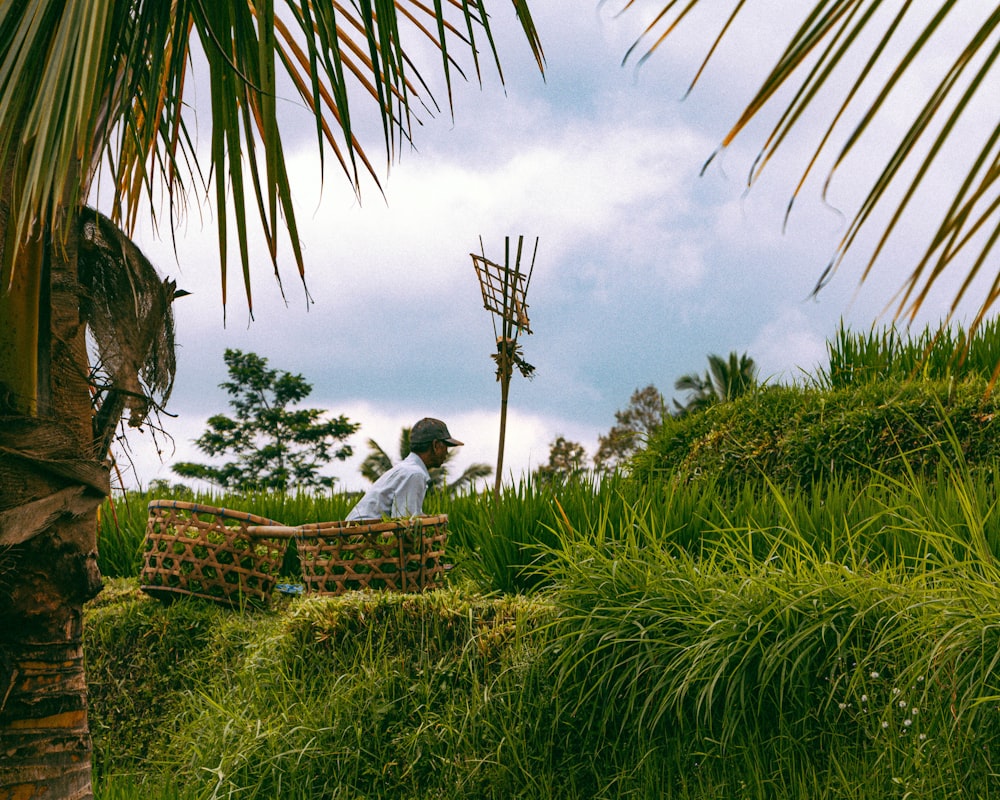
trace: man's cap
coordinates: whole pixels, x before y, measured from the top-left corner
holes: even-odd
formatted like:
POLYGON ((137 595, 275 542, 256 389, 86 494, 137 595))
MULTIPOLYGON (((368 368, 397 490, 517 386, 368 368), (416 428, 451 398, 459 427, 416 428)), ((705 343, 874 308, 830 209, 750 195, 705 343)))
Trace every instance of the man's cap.
POLYGON ((442 440, 448 447, 464 445, 464 443, 452 437, 446 425, 443 421, 433 418, 422 418, 411 428, 410 441, 411 446, 419 444, 430 443, 436 440, 442 440))

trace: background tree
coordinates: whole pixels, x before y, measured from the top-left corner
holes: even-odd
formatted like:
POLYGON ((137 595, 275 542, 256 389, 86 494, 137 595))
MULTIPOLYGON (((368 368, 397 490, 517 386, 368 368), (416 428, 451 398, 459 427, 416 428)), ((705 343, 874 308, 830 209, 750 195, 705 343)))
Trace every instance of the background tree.
MULTIPOLYGON (((469 465, 455 481, 448 483, 448 462, 454 457, 455 451, 450 447, 445 462, 442 466, 429 469, 431 483, 429 488, 431 492, 445 492, 449 494, 456 494, 464 490, 474 488, 476 481, 490 476, 494 469, 487 463, 474 463, 469 465)), ((367 441, 369 453, 362 463, 360 469, 362 476, 373 483, 393 466, 393 461, 386 451, 373 438, 367 441)), ((404 460, 410 453, 410 427, 404 427, 401 432, 399 443, 399 457, 404 460)))
POLYGON ((756 363, 745 354, 739 355, 732 351, 726 359, 715 354, 708 355, 709 368, 703 376, 693 373, 681 376, 675 383, 675 388, 689 393, 687 401, 682 404, 675 399, 674 404, 681 414, 702 410, 715 403, 729 401, 747 394, 758 386, 756 363))
POLYGON ((157 478, 150 481, 146 489, 148 494, 159 498, 184 499, 193 500, 195 493, 191 487, 183 483, 173 483, 164 478, 157 478))
POLYGON ((228 348, 223 356, 231 379, 219 385, 229 393, 234 416, 214 415, 208 419, 208 430, 194 442, 201 451, 213 457, 235 454, 237 459, 218 466, 179 461, 172 470, 182 477, 205 480, 227 490, 244 491, 331 488, 337 479, 319 474, 334 458, 343 462, 353 454, 352 446, 341 443, 361 427, 342 416, 324 420, 324 410, 312 408, 292 408, 311 394, 312 386, 300 375, 268 368, 266 358, 228 348))
MULTIPOLYGON (((314 117, 318 149, 337 163, 357 189, 362 172, 378 178, 351 125, 360 104, 371 101, 390 158, 412 139, 414 93, 421 91, 417 109, 433 109, 430 74, 419 75, 406 50, 440 49, 439 71, 450 99, 451 75, 461 72, 458 49, 470 55, 470 69, 478 78, 481 54, 497 56, 487 14, 506 2, 425 3, 410 0, 338 5, 322 0, 204 2, 198 0, 71 3, 41 0, 0 7, 0 358, 0 558, 17 559, 17 571, 0 569, 0 688, 0 796, 90 797, 90 748, 82 651, 82 606, 101 586, 95 558, 96 509, 110 489, 103 430, 95 430, 86 335, 95 301, 105 301, 101 280, 85 286, 78 259, 94 232, 83 213, 100 167, 109 169, 103 198, 123 243, 143 212, 143 202, 168 198, 170 230, 183 226, 189 197, 214 198, 224 306, 229 249, 236 242, 249 306, 250 268, 248 215, 256 212, 277 275, 279 232, 284 228, 298 274, 305 275, 278 114, 278 99, 294 91, 314 117), (198 109, 199 137, 188 125, 198 109)), ((168 313, 173 292, 153 281, 143 281, 144 291, 99 305, 111 327, 121 324, 120 341, 138 340, 168 313)), ((100 387, 104 422, 110 424, 119 400, 135 395, 133 366, 122 363, 113 386, 100 387)), ((527 5, 519 0, 512 4, 540 69, 544 60, 527 5)), ((136 259, 116 258, 124 287, 136 259)))
POLYGON ((550 445, 548 463, 539 467, 534 473, 537 480, 543 483, 548 483, 560 480, 565 480, 581 476, 585 470, 585 465, 587 461, 587 454, 585 449, 580 443, 567 439, 560 434, 550 445))
POLYGON ((642 389, 636 389, 631 395, 629 404, 626 408, 615 413, 616 423, 606 435, 598 436, 598 448, 594 458, 594 463, 597 468, 603 470, 612 470, 624 463, 645 441, 647 436, 662 424, 666 410, 663 396, 655 386, 651 384, 642 389))

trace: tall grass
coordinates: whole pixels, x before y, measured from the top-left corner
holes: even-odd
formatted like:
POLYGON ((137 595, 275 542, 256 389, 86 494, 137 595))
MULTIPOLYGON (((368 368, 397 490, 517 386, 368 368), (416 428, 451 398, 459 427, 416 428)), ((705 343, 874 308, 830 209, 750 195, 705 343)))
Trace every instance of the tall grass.
MULTIPOLYGON (((1000 518, 996 512, 998 468, 960 471, 952 456, 942 457, 942 466, 931 476, 903 470, 902 477, 874 474, 868 479, 821 480, 804 487, 787 487, 778 492, 764 481, 735 488, 706 479, 689 485, 674 481, 642 483, 617 475, 540 485, 527 479, 503 493, 497 504, 490 494, 431 498, 426 509, 431 513, 449 513, 449 538, 445 558, 454 565, 453 579, 471 579, 481 591, 538 592, 550 579, 535 567, 551 558, 560 541, 556 532, 568 524, 583 538, 609 542, 639 531, 650 544, 667 544, 696 556, 715 543, 742 540, 750 542, 755 556, 761 558, 792 529, 797 542, 840 562, 891 563, 927 557, 947 540, 939 535, 932 546, 923 534, 928 514, 959 543, 975 538, 985 553, 1000 557, 1000 518)), ((98 563, 107 577, 135 577, 141 569, 148 496, 134 494, 102 507, 98 563)), ((354 501, 352 496, 200 495, 197 502, 246 510, 291 524, 343 518, 354 501)), ((282 574, 296 578, 299 563, 293 547, 289 549, 282 574)), ((962 446, 955 440, 949 446, 960 458, 962 446)))
MULTIPOLYGON (((641 759, 655 759, 662 742, 682 735, 705 755, 699 762, 708 783, 743 796, 985 796, 997 776, 988 754, 1000 743, 1000 615, 995 588, 1000 575, 994 555, 973 532, 984 519, 977 511, 959 527, 923 496, 913 496, 909 514, 896 516, 901 529, 920 530, 924 556, 873 560, 869 531, 845 527, 828 545, 803 535, 790 519, 782 527, 734 532, 696 554, 659 538, 637 513, 628 534, 585 535, 566 527, 544 568, 555 583, 558 612, 547 649, 555 664, 556 690, 567 710, 598 741, 611 741, 641 759), (792 794, 812 776, 814 794, 792 794)), ((975 493, 955 474, 952 489, 968 499, 975 493)))
POLYGON ((819 369, 814 383, 822 389, 837 389, 849 386, 888 380, 911 380, 915 378, 963 380, 970 377, 991 378, 1000 359, 1000 319, 994 318, 981 323, 971 335, 958 325, 927 326, 917 335, 905 333, 894 327, 874 328, 866 333, 851 332, 841 324, 834 338, 827 343, 828 365, 819 369))
POLYGON ((207 610, 216 625, 205 631, 197 603, 177 602, 166 617, 155 602, 132 601, 141 612, 108 604, 96 610, 90 622, 98 787, 107 787, 107 797, 145 797, 169 777, 171 797, 318 798, 516 797, 522 777, 497 762, 506 738, 525 739, 520 729, 540 707, 529 701, 516 716, 509 715, 536 669, 527 635, 548 612, 546 604, 514 597, 489 599, 443 590, 420 596, 365 594, 293 602, 285 614, 236 614, 220 609, 207 610), (124 744, 114 733, 125 721, 109 722, 106 711, 118 702, 113 679, 131 680, 130 661, 148 664, 150 651, 177 684, 172 692, 162 684, 142 697, 152 713, 156 697, 173 699, 157 721, 148 715, 144 728, 149 738, 142 753, 124 744), (174 663, 163 661, 169 650, 174 663))
POLYGON ((874 476, 869 486, 829 486, 819 495, 777 488, 699 501, 680 495, 631 495, 626 483, 590 488, 609 502, 599 509, 566 488, 544 497, 555 513, 524 574, 536 594, 482 597, 469 582, 420 596, 355 594, 339 598, 282 600, 272 611, 239 612, 183 601, 164 607, 132 590, 113 591, 89 610, 86 634, 100 797, 185 800, 196 797, 575 798, 790 798, 986 797, 997 781, 991 755, 1000 745, 1000 615, 993 487, 957 463, 938 480, 874 476), (705 513, 697 535, 688 538, 661 517, 671 504, 705 513))

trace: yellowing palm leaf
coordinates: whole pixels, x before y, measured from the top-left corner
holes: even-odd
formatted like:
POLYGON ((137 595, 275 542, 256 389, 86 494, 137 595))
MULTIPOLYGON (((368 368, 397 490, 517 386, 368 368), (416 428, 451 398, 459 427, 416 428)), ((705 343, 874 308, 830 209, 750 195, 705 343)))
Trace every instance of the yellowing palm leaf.
MULTIPOLYGON (((1000 49, 1000 6, 941 0, 936 4, 874 0, 820 0, 807 7, 805 20, 789 41, 776 64, 720 145, 726 148, 765 107, 778 103, 781 112, 748 177, 751 185, 792 134, 799 131, 806 110, 816 112, 821 90, 846 77, 848 89, 831 109, 828 124, 792 195, 789 210, 822 153, 833 147, 834 129, 859 107, 860 119, 841 143, 826 182, 826 188, 864 137, 873 135, 874 121, 888 112, 890 102, 901 91, 903 82, 928 55, 948 55, 941 77, 915 105, 912 122, 885 149, 886 157, 815 287, 819 290, 859 241, 861 231, 881 222, 862 277, 867 278, 926 183, 931 169, 956 157, 955 130, 998 93, 996 64, 1000 49), (946 24, 955 29, 956 19, 966 38, 941 40, 946 24), (794 87, 790 100, 778 99, 778 92, 790 85, 794 87)), ((977 126, 978 139, 954 196, 941 203, 943 213, 926 247, 897 296, 897 316, 914 317, 941 276, 963 256, 967 272, 952 302, 952 314, 995 251, 1000 229, 1000 126, 977 126)), ((644 61, 671 36, 699 2, 667 1, 625 58, 645 45, 644 61)), ((747 0, 734 0, 695 81, 745 6, 747 0)), ((982 296, 974 328, 1000 295, 1000 278, 995 279, 982 296)), ((635 0, 626 0, 623 11, 637 6, 635 0)))
MULTIPOLYGON (((247 297, 250 301, 247 209, 255 205, 276 272, 279 228, 286 227, 299 273, 305 271, 283 150, 277 100, 289 85, 313 114, 321 157, 328 147, 355 188, 362 172, 378 178, 356 136, 352 115, 363 101, 378 110, 388 158, 410 137, 412 98, 424 96, 433 102, 425 81, 406 54, 406 47, 428 39, 440 50, 442 75, 449 94, 456 46, 471 52, 478 76, 478 38, 485 36, 496 60, 485 0, 436 0, 432 7, 416 0, 359 0, 350 4, 327 0, 246 0, 222 3, 192 0, 66 3, 61 0, 37 0, 31 3, 6 3, 0 11, 0 157, 12 186, 14 234, 19 242, 45 228, 64 238, 66 219, 86 201, 99 165, 106 161, 114 182, 111 217, 130 233, 144 200, 165 189, 173 229, 191 192, 215 197, 224 303, 229 235, 227 209, 232 211, 247 297), (208 87, 211 129, 207 152, 199 152, 194 136, 192 89, 196 82, 208 87), (190 79, 196 64, 207 72, 207 82, 190 79)), ((512 2, 540 67, 544 59, 530 15, 522 0, 512 2)))

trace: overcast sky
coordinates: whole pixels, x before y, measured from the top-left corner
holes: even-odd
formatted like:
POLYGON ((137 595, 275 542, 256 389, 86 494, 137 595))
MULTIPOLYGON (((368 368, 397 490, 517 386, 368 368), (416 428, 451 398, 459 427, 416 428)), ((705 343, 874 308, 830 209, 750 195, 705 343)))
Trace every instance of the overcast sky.
MULTIPOLYGON (((540 240, 528 299, 533 335, 521 338, 525 357, 537 370, 534 380, 512 380, 504 473, 510 480, 546 461, 550 444, 559 434, 582 443, 590 455, 634 390, 654 383, 670 401, 681 374, 705 371, 708 353, 747 352, 767 379, 788 381, 815 369, 840 319, 866 331, 890 302, 924 243, 926 212, 909 216, 897 241, 859 292, 863 247, 816 298, 810 296, 888 141, 878 136, 840 171, 825 203, 820 193, 825 169, 806 187, 783 229, 784 210, 824 120, 809 124, 747 193, 745 178, 768 128, 757 123, 703 173, 704 165, 764 75, 806 4, 773 0, 736 28, 689 97, 683 95, 719 24, 695 22, 642 66, 621 60, 642 29, 642 13, 614 17, 615 2, 599 8, 595 0, 546 0, 532 4, 547 60, 545 80, 540 76, 505 4, 497 2, 497 35, 506 85, 487 69, 482 89, 475 81, 455 87, 455 115, 422 116, 414 140, 383 181, 385 196, 366 184, 359 203, 345 179, 330 166, 322 186, 310 119, 288 102, 286 153, 295 188, 310 305, 285 247, 282 299, 264 253, 254 257, 254 322, 249 321, 239 279, 231 284, 224 326, 214 227, 193 216, 177 234, 177 258, 168 239, 141 229, 135 240, 162 272, 192 294, 175 302, 178 349, 177 384, 163 422, 174 443, 163 442, 162 462, 150 437, 131 437, 136 473, 125 476, 128 486, 172 476, 171 461, 204 459, 191 443, 212 413, 226 412, 224 349, 237 348, 265 356, 273 367, 302 374, 315 388, 307 403, 360 422, 355 459, 330 466, 345 488, 364 488, 357 466, 371 437, 395 454, 400 429, 425 415, 441 417, 464 442, 454 466, 496 461, 500 392, 494 376, 494 335, 469 254, 484 247, 487 257, 503 262, 505 237, 540 240)), ((941 319, 952 295, 946 290, 928 300, 918 326, 941 319)), ((905 94, 882 123, 889 134, 908 121, 905 94)), ((998 115, 995 107, 982 112, 991 129, 998 115)), ((367 149, 376 154, 381 141, 369 137, 367 149)), ((948 188, 948 174, 931 185, 948 188)))

